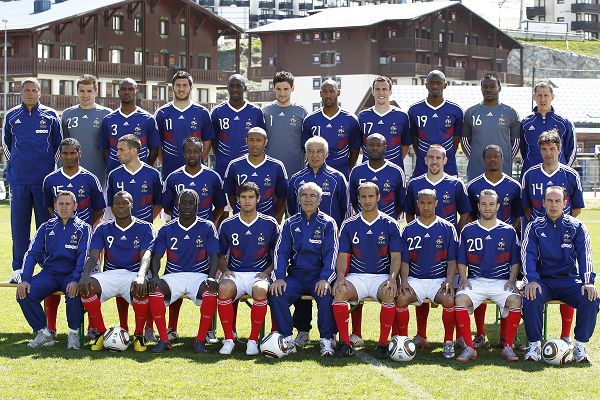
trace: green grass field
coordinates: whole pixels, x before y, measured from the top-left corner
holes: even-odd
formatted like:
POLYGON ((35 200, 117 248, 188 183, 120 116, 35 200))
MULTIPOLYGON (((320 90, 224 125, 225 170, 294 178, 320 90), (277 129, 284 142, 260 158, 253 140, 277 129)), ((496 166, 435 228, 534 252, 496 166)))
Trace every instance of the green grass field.
MULTIPOLYGON (((379 327, 378 318, 379 307, 372 303, 366 303, 363 321, 363 336, 368 340, 366 346, 353 357, 340 360, 319 358, 316 327, 312 333, 313 345, 281 361, 246 357, 244 343, 239 342, 232 356, 226 358, 218 354, 219 345, 209 346, 209 354, 199 355, 192 352, 192 345, 197 329, 199 310, 189 302, 183 304, 179 332, 184 339, 163 356, 135 352, 116 353, 66 350, 64 306, 59 309, 59 343, 53 347, 33 350, 25 346, 31 338, 31 332, 16 302, 14 290, 2 289, 0 293, 0 399, 55 399, 67 398, 90 399, 126 398, 131 399, 194 398, 227 399, 271 399, 282 398, 305 399, 494 399, 594 399, 600 397, 600 342, 598 333, 591 341, 589 350, 595 365, 568 365, 559 369, 538 363, 507 363, 500 359, 499 350, 489 347, 480 351, 478 359, 466 365, 441 357, 442 333, 440 308, 431 310, 429 322, 430 348, 418 352, 414 361, 408 364, 376 361, 373 355, 379 327)), ((0 210, 0 278, 5 279, 10 275, 10 231, 7 206, 3 205, 0 210)), ((594 239, 600 237, 600 210, 586 210, 583 214, 594 239)), ((238 331, 243 342, 249 333, 249 308, 240 304, 238 331)), ((557 306, 550 306, 550 337, 558 337, 560 326, 557 306)), ((489 339, 497 342, 498 327, 494 322, 494 310, 490 305, 486 321, 489 339)), ((113 300, 103 306, 107 325, 116 325, 118 320, 113 300)), ((593 239, 594 252, 600 255, 600 242, 593 239)), ((412 319, 411 334, 415 333, 414 312, 411 308, 412 319)), ((524 339, 524 332, 520 327, 519 338, 524 339)))
POLYGON ((581 41, 569 40, 568 44, 563 40, 554 40, 532 39, 524 40, 522 37, 517 40, 527 44, 545 47, 556 50, 569 52, 584 56, 596 58, 600 58, 600 43, 592 41, 581 41))

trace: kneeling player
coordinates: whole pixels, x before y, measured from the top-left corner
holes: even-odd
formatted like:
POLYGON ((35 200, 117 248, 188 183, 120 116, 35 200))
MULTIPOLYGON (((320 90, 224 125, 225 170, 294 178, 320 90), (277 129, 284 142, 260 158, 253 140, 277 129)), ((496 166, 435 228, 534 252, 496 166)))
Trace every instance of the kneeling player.
POLYGON ((399 226, 394 219, 378 210, 379 190, 377 185, 371 182, 365 182, 358 187, 358 199, 362 209, 361 213, 347 219, 343 223, 341 228, 339 250, 336 263, 337 279, 333 287, 333 311, 341 341, 335 353, 335 357, 342 357, 353 353, 348 331, 349 301, 357 301, 369 297, 381 303, 380 320, 380 335, 376 352, 377 358, 383 359, 388 357, 387 341, 395 316, 394 300, 397 290, 397 280, 401 262, 402 243, 399 226), (344 276, 349 255, 350 263, 348 277, 344 276))
POLYGON ((443 306, 442 319, 445 332, 444 336, 443 357, 448 358, 455 357, 453 339, 455 321, 454 302, 454 290, 452 283, 456 273, 456 258, 457 236, 454 226, 442 218, 435 215, 437 203, 436 191, 432 189, 424 189, 418 192, 417 205, 420 212, 419 216, 405 227, 402 233, 403 244, 406 250, 402 253, 402 265, 400 274, 401 286, 396 302, 396 312, 400 336, 408 336, 408 327, 409 317, 408 304, 415 303, 420 306, 425 299, 429 299, 443 306))
POLYGON ((96 329, 98 333, 92 340, 91 350, 96 351, 103 349, 103 335, 106 330, 101 310, 101 303, 113 297, 120 296, 133 306, 135 316, 134 351, 146 351, 146 346, 143 331, 148 311, 148 300, 146 296, 147 288, 145 278, 150 265, 151 254, 154 244, 154 230, 152 224, 132 216, 133 200, 132 196, 126 191, 120 191, 114 195, 112 209, 115 218, 98 226, 93 233, 88 254, 79 286, 82 302, 89 316, 91 326, 96 329), (103 272, 91 275, 97 264, 101 250, 105 250, 103 272))
POLYGON ((507 318, 506 325, 506 343, 502 351, 502 357, 509 361, 519 361, 513 349, 514 340, 521 316, 521 297, 516 286, 516 281, 519 270, 520 260, 518 240, 513 227, 497 219, 497 212, 499 207, 497 193, 490 189, 484 189, 479 196, 478 206, 480 216, 478 220, 465 226, 461 234, 457 259, 460 278, 459 290, 455 299, 456 318, 459 331, 465 342, 466 346, 462 354, 457 357, 458 361, 465 362, 476 358, 477 354, 474 348, 471 333, 469 313, 487 299, 494 301, 501 309, 502 316, 507 318))
POLYGON ((223 221, 220 228, 219 238, 220 248, 220 266, 223 273, 219 286, 218 310, 224 332, 225 339, 220 354, 231 354, 235 344, 233 330, 234 308, 232 303, 244 295, 252 295, 253 303, 251 311, 251 331, 246 350, 247 355, 258 355, 258 340, 261 328, 264 322, 268 304, 267 293, 269 284, 268 279, 273 269, 272 260, 272 253, 279 236, 278 224, 274 218, 257 212, 256 208, 260 198, 259 187, 253 182, 246 182, 239 186, 237 199, 240 209, 239 213, 223 221))
POLYGON ((160 353, 171 348, 165 321, 166 303, 170 304, 185 296, 193 300, 195 304, 200 305, 201 318, 197 337, 193 349, 199 353, 205 353, 206 332, 210 328, 216 309, 216 296, 218 285, 215 276, 218 264, 218 242, 216 229, 213 223, 197 216, 199 196, 193 189, 183 189, 178 196, 178 207, 179 217, 161 227, 156 240, 151 264, 152 278, 149 285, 150 297, 150 309, 161 338, 151 352, 160 353), (167 259, 165 272, 161 280, 158 276, 160 260, 167 251, 167 259))

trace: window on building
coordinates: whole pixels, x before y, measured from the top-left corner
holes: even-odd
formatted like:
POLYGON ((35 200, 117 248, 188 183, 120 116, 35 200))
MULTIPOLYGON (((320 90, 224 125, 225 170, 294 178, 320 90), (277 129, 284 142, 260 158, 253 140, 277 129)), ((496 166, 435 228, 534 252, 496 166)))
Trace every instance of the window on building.
POLYGON ((310 33, 308 32, 304 32, 302 35, 302 42, 305 43, 311 43, 312 41, 312 37, 310 33))
POLYGON ((312 110, 314 111, 318 110, 321 106, 321 103, 313 103, 312 106, 312 110))
POLYGON ((142 65, 143 63, 143 56, 142 51, 137 50, 135 51, 134 52, 134 64, 137 65, 142 65))
POLYGON ((110 49, 109 52, 109 62, 112 63, 121 63, 122 50, 118 49, 110 49))
POLYGON ((48 79, 38 79, 38 80, 40 83, 41 88, 41 92, 45 94, 52 94, 52 80, 48 79))
POLYGON ((209 89, 205 88, 201 88, 199 89, 198 90, 198 98, 200 103, 209 103, 209 89))
POLYGON ((75 95, 74 90, 74 82, 69 80, 60 80, 59 83, 59 95, 70 96, 71 96, 75 95))
POLYGON ((181 21, 179 25, 179 35, 182 37, 186 37, 187 35, 187 25, 185 21, 181 21))
POLYGON ((388 38, 395 38, 397 35, 397 31, 395 30, 389 29, 388 32, 388 38))
POLYGON ((557 17, 557 22, 564 22, 565 18, 564 20, 564 17, 557 17))
POLYGON ((341 31, 334 31, 333 34, 333 38, 334 40, 341 39, 341 31))
POLYGON ((114 98, 118 97, 118 93, 119 83, 113 82, 110 82, 106 83, 106 97, 114 98))
POLYGON ((60 59, 65 60, 73 60, 75 57, 75 47, 72 45, 62 45, 60 49, 60 59))
POLYGON ((296 33, 294 36, 294 40, 297 41, 302 41, 303 39, 303 34, 301 33, 296 33))
POLYGON ((161 20, 160 23, 159 29, 160 35, 168 35, 168 20, 161 20))
POLYGON ((124 17, 121 15, 114 15, 112 19, 112 26, 114 31, 123 31, 124 21, 124 17))
POLYGON ((141 22, 141 18, 138 16, 136 16, 133 21, 134 32, 139 33, 143 32, 142 31, 141 22))
POLYGON ((186 54, 184 53, 185 54, 180 54, 178 58, 178 63, 179 67, 184 68, 186 68, 186 54))
POLYGON ((325 31, 321 33, 321 41, 323 42, 327 42, 331 41, 332 37, 332 33, 330 32, 325 31))
POLYGON ((325 51, 320 53, 320 58, 319 62, 321 66, 330 65, 335 65, 336 63, 336 52, 334 51, 325 51))
POLYGON ((211 57, 206 55, 200 55, 198 58, 198 69, 205 70, 210 70, 211 68, 211 57))
POLYGON ((557 0, 557 4, 564 4, 564 0, 557 0))
POLYGON ((86 61, 93 62, 94 60, 94 47, 88 47, 86 53, 86 61))
POLYGON ((453 43, 454 41, 454 32, 448 32, 447 38, 448 36, 448 41, 449 43, 453 43))
POLYGON ((152 88, 152 99, 155 100, 167 100, 167 88, 166 86, 158 85, 154 85, 152 88))
POLYGON ((37 57, 40 58, 44 59, 51 58, 52 54, 52 46, 48 44, 46 44, 38 43, 37 50, 37 57))
POLYGON ((321 81, 320 78, 313 78, 313 90, 320 90, 321 81))
POLYGON ((476 46, 479 45, 479 37, 477 35, 473 35, 472 38, 472 44, 476 46))

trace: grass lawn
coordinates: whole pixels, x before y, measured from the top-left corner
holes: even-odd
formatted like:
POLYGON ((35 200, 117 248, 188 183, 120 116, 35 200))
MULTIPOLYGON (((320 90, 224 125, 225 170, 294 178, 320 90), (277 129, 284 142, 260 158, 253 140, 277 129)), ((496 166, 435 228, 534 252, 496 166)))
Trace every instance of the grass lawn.
MULTIPOLYGON (((198 355, 191 351, 199 316, 198 309, 189 302, 183 304, 179 332, 184 340, 163 356, 155 356, 149 353, 134 353, 131 348, 126 353, 92 352, 86 349, 77 352, 66 350, 64 306, 59 309, 59 343, 54 347, 32 350, 25 346, 31 338, 31 332, 15 300, 14 290, 2 289, 0 293, 0 377, 0 399, 68 398, 87 399, 123 398, 134 399, 164 398, 259 399, 292 398, 297 399, 485 399, 591 399, 600 397, 600 342, 598 334, 591 341, 589 349, 595 365, 570 365, 560 368, 549 367, 539 363, 507 363, 500 359, 498 349, 488 347, 480 351, 478 359, 465 365, 452 360, 444 360, 441 355, 442 337, 441 308, 431 310, 429 322, 430 348, 418 352, 412 363, 379 362, 372 357, 379 328, 378 317, 379 307, 372 303, 366 303, 363 321, 363 336, 368 339, 364 350, 358 351, 355 357, 340 360, 319 358, 316 327, 312 333, 313 345, 281 361, 246 357, 244 343, 238 344, 231 357, 218 356, 219 345, 209 346, 209 354, 198 355)), ((10 274, 10 235, 7 206, 0 206, 0 278, 4 281, 10 274)), ((586 210, 583 214, 594 239, 600 237, 600 210, 586 210)), ((249 308, 240 304, 238 331, 243 342, 249 333, 249 308)), ((486 321, 489 339, 494 343, 498 337, 498 326, 494 322, 494 309, 490 305, 486 321)), ((558 337, 560 326, 558 306, 550 306, 550 337, 558 337)), ((116 325, 118 320, 113 300, 103 306, 107 325, 116 325)), ((600 240, 591 240, 596 254, 600 254, 600 240)), ((412 319, 411 334, 415 332, 414 312, 411 308, 412 319)), ((524 339, 524 332, 520 327, 519 338, 524 339)), ((130 326, 134 313, 130 310, 130 326)))
POLYGON ((600 58, 600 43, 593 41, 583 41, 569 40, 568 47, 566 41, 562 40, 554 40, 532 39, 524 40, 523 38, 519 38, 520 42, 527 44, 545 47, 561 51, 565 51, 584 56, 596 58, 600 58))

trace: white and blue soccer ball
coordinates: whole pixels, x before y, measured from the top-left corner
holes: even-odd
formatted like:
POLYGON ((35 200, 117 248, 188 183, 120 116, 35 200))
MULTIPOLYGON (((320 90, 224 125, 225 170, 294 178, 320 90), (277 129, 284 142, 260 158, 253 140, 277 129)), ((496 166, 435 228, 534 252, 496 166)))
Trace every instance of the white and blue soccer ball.
POLYGON ((287 347, 285 342, 285 338, 277 332, 272 332, 263 338, 260 344, 260 350, 266 357, 276 359, 281 358, 287 354, 287 347))
POLYGON ((568 343, 561 339, 552 339, 544 344, 542 348, 542 358, 546 364, 558 366, 563 365, 572 360, 572 351, 571 347, 568 343))
POLYGON ((105 332, 104 336, 104 340, 103 344, 106 349, 113 351, 124 351, 128 348, 130 341, 130 337, 127 331, 119 326, 115 326, 117 327, 112 327, 105 332))
POLYGON ((388 345, 388 350, 389 356, 393 361, 402 362, 408 362, 414 359, 416 352, 416 347, 412 339, 406 336, 394 336, 391 340, 388 345))

